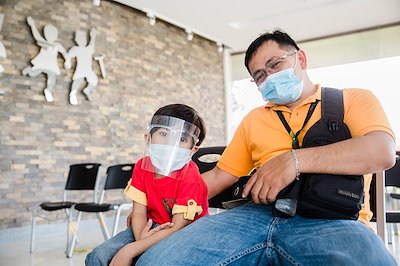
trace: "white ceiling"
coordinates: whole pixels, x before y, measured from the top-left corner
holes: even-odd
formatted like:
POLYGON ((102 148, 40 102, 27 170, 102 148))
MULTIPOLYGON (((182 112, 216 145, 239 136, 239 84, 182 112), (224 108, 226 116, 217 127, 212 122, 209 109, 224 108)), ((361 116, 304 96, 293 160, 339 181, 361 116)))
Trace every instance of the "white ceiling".
POLYGON ((114 0, 144 12, 151 12, 159 19, 164 20, 184 29, 190 29, 196 34, 217 42, 221 42, 226 46, 230 48, 232 53, 245 51, 250 43, 261 33, 272 30, 278 27, 290 34, 297 42, 371 28, 400 22, 400 0, 114 0))

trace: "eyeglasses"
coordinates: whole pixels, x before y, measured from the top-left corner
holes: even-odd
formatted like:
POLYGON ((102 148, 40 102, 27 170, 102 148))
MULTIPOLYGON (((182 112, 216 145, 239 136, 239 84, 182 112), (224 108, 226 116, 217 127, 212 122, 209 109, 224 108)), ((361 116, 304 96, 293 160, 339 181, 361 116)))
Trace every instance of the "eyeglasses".
POLYGON ((256 71, 253 75, 251 81, 251 82, 255 82, 258 85, 262 83, 267 77, 269 75, 273 74, 282 70, 284 65, 283 63, 286 58, 293 55, 297 53, 297 51, 292 51, 294 52, 291 52, 281 56, 277 56, 273 57, 266 62, 264 68, 256 71))

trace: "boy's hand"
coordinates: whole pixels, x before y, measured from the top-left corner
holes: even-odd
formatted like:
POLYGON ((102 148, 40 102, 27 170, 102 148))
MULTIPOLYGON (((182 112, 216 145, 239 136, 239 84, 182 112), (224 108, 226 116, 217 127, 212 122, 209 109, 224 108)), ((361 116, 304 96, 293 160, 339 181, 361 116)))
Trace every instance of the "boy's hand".
POLYGON ((164 229, 170 228, 174 226, 174 224, 170 222, 165 223, 156 227, 156 228, 151 229, 152 223, 153 223, 152 219, 149 219, 147 223, 143 229, 140 236, 140 239, 142 239, 146 238, 155 233, 164 229))
POLYGON ((118 251, 111 261, 109 265, 112 266, 130 266, 132 265, 132 261, 135 256, 139 255, 140 254, 135 254, 134 250, 135 246, 134 243, 136 242, 134 242, 126 245, 118 251))

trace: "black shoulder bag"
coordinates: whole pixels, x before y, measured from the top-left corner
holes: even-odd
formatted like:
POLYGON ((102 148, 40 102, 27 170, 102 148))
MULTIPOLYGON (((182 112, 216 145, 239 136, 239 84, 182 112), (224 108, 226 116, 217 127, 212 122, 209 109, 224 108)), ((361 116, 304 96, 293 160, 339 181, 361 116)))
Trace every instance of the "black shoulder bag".
MULTIPOLYGON (((364 187, 363 176, 302 173, 298 181, 296 180, 290 185, 279 193, 278 199, 285 199, 287 194, 292 198, 296 195, 298 204, 295 212, 305 217, 314 218, 337 219, 351 219, 356 220, 363 201, 363 189, 364 187)), ((344 113, 343 96, 341 90, 330 88, 322 88, 321 115, 321 119, 312 126, 307 132, 303 140, 302 148, 326 145, 352 138, 347 126, 343 121, 344 113)), ((278 114, 287 130, 287 123, 282 116, 278 114)), ((297 140, 297 134, 293 135, 292 130, 288 133, 297 140)))

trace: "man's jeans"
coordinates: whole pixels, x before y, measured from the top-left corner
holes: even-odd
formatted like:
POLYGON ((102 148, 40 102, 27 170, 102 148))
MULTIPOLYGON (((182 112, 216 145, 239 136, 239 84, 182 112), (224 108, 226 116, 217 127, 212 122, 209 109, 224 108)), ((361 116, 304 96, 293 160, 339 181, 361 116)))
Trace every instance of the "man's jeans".
POLYGON ((397 264, 384 245, 382 240, 370 229, 359 221, 347 220, 309 219, 297 215, 289 219, 273 217, 270 205, 258 205, 251 203, 216 215, 206 216, 191 224, 147 250, 139 259, 137 265, 277 265, 385 265, 385 266, 397 264))

